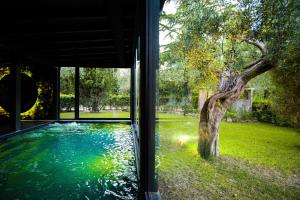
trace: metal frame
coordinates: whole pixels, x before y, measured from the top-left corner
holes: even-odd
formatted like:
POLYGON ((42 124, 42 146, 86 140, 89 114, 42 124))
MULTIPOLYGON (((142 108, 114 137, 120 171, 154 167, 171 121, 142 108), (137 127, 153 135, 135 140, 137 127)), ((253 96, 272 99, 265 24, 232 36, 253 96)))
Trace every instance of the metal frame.
POLYGON ((60 67, 56 67, 56 80, 54 92, 57 94, 53 96, 55 96, 56 111, 55 115, 57 116, 55 116, 56 120, 59 120, 60 118, 60 67))
POLYGON ((160 0, 144 0, 141 5, 142 15, 142 24, 140 32, 141 42, 141 52, 140 69, 141 69, 140 86, 140 136, 140 198, 144 198, 149 197, 148 193, 156 193, 158 190, 155 178, 155 124, 156 80, 156 70, 159 66, 159 24, 160 4, 160 0))
POLYGON ((130 84, 131 82, 130 87, 130 115, 131 123, 134 124, 136 120, 136 80, 135 82, 136 78, 135 69, 135 64, 134 64, 131 69, 131 75, 130 79, 131 77, 130 84))
MULTIPOLYGON (((60 118, 60 92, 60 69, 61 67, 60 66, 57 75, 59 77, 58 80, 58 88, 57 93, 58 101, 57 99, 59 109, 58 110, 58 115, 57 120, 62 121, 71 121, 69 120, 76 121, 89 121, 93 120, 104 121, 111 120, 115 121, 132 120, 132 109, 134 109, 134 105, 132 103, 135 95, 135 91, 132 90, 135 88, 132 88, 133 74, 133 69, 131 68, 126 68, 130 70, 130 116, 127 118, 81 118, 80 115, 79 107, 80 105, 80 94, 79 90, 80 78, 80 68, 82 67, 69 67, 71 68, 75 68, 75 102, 74 109, 75 107, 74 114, 74 118, 69 118, 71 119, 65 118, 60 118)), ((103 69, 102 67, 98 69, 103 69)), ((109 69, 113 69, 115 68, 111 68, 109 69)))
POLYGON ((75 120, 79 120, 79 94, 80 96, 79 92, 80 76, 80 69, 79 67, 75 67, 75 120))
POLYGON ((13 83, 13 89, 14 87, 13 95, 11 100, 12 106, 12 111, 10 116, 11 124, 11 129, 14 131, 19 131, 21 128, 20 120, 21 106, 21 71, 20 66, 18 63, 14 62, 13 66, 10 68, 11 74, 13 77, 14 82, 13 83))

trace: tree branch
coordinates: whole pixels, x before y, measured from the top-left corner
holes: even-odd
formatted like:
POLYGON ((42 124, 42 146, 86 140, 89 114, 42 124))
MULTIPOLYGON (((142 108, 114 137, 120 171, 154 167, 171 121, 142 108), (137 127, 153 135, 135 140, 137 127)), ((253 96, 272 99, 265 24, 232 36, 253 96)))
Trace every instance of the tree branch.
POLYGON ((262 51, 263 56, 267 54, 266 46, 265 45, 262 41, 256 40, 251 39, 245 36, 241 36, 243 37, 240 37, 241 41, 243 41, 249 44, 251 44, 255 46, 260 49, 261 53, 262 51))
POLYGON ((271 62, 264 58, 263 58, 256 61, 246 68, 239 76, 241 78, 242 78, 244 82, 245 80, 245 84, 246 83, 253 78, 275 67, 276 65, 271 63, 271 62))

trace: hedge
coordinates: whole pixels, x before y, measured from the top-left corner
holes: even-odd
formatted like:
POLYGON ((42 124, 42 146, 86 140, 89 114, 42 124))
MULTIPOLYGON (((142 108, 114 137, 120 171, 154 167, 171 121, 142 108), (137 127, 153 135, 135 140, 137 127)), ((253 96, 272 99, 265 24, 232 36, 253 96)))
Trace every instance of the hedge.
POLYGON ((276 124, 282 126, 291 126, 287 120, 282 118, 278 116, 272 111, 270 102, 268 100, 262 99, 258 99, 260 100, 256 100, 253 102, 252 109, 253 115, 258 121, 271 123, 276 124))
POLYGON ((71 110, 75 105, 75 96, 72 94, 62 94, 61 92, 60 97, 60 102, 61 108, 63 108, 67 110, 67 111, 71 111, 71 110))
POLYGON ((271 110, 270 102, 264 99, 259 99, 261 100, 255 100, 252 105, 252 112, 254 117, 259 121, 271 123, 274 123, 274 115, 271 110))

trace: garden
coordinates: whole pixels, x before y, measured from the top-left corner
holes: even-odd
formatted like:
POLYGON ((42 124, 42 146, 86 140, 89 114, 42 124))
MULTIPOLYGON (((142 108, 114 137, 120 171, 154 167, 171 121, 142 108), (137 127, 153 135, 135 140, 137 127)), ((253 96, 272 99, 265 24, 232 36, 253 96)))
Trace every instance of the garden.
POLYGON ((300 137, 299 133, 300 121, 300 109, 299 86, 300 82, 299 53, 299 38, 300 30, 299 21, 299 2, 293 0, 284 2, 270 1, 204 1, 177 0, 179 1, 167 1, 160 21, 161 35, 161 67, 159 71, 159 88, 158 111, 166 114, 159 114, 159 162, 157 162, 159 179, 159 189, 163 198, 168 200, 201 199, 299 199, 300 193, 300 137))

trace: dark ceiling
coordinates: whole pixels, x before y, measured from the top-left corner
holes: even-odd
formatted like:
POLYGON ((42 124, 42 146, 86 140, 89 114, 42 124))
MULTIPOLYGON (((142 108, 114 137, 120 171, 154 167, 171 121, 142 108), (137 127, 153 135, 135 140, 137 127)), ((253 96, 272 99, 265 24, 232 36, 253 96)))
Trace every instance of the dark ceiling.
POLYGON ((52 66, 71 66, 94 67, 131 67, 133 63, 134 47, 136 27, 138 23, 139 16, 137 4, 138 0, 32 0, 9 0, 11 1, 0 1, 0 65, 10 65, 15 57, 23 63, 35 63, 52 66))

